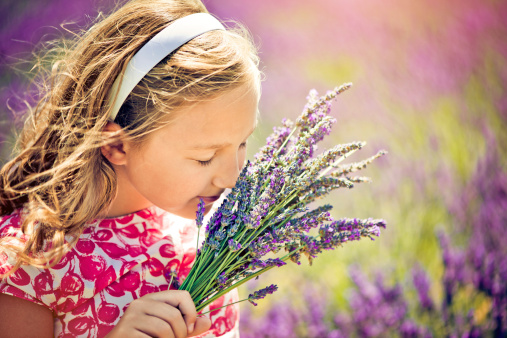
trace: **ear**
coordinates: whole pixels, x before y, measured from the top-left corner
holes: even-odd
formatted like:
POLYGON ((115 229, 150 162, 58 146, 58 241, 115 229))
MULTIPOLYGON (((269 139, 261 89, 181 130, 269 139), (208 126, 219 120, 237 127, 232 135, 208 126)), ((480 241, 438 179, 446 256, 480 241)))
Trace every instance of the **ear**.
POLYGON ((102 131, 107 144, 101 147, 101 152, 112 164, 119 165, 126 165, 126 154, 128 147, 124 137, 125 135, 121 127, 117 124, 112 122, 108 122, 102 131))

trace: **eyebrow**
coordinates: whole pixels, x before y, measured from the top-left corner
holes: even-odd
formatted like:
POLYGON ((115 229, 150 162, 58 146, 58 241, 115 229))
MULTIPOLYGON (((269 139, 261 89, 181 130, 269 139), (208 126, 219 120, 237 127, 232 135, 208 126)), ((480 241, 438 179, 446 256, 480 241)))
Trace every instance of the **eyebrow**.
POLYGON ((226 146, 230 145, 230 143, 222 143, 220 144, 209 144, 197 145, 190 148, 191 150, 195 150, 212 149, 219 149, 226 146))
MULTIPOLYGON (((195 150, 214 149, 219 149, 230 145, 232 143, 226 142, 225 143, 209 144, 196 145, 189 148, 191 150, 195 150)), ((250 137, 252 133, 253 133, 257 126, 257 124, 256 124, 246 138, 250 137)))

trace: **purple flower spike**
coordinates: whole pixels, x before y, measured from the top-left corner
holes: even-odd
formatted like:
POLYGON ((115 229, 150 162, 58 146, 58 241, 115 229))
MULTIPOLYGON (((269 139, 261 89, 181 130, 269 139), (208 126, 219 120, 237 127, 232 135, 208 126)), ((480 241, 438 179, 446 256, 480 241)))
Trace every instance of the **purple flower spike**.
POLYGON ((248 300, 251 303, 255 306, 258 304, 253 301, 255 300, 266 298, 264 297, 269 294, 273 294, 279 288, 275 285, 273 284, 269 286, 254 292, 254 293, 249 295, 248 300))
POLYGON ((239 243, 233 239, 229 239, 228 243, 229 249, 233 252, 240 250, 242 247, 240 243, 239 243))
POLYGON ((218 283, 223 285, 224 284, 229 280, 227 279, 229 278, 225 277, 225 273, 220 274, 217 278, 218 282, 218 283))
POLYGON ((199 229, 202 226, 203 222, 204 215, 205 209, 204 204, 205 206, 204 200, 200 198, 200 202, 198 204, 198 209, 196 213, 196 223, 199 229))
POLYGON ((432 300, 429 295, 430 283, 427 275, 423 269, 419 266, 418 266, 412 270, 413 283, 416 288, 421 306, 424 309, 430 311, 433 309, 434 305, 432 300))

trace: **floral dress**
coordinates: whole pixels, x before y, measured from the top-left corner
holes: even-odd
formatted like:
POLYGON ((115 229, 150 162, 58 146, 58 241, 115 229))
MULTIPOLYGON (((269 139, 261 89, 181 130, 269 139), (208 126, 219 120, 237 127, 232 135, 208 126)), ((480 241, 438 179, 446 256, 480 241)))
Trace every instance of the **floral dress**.
MULTIPOLYGON (((167 290, 171 281, 182 281, 188 275, 196 255, 197 228, 194 221, 182 218, 168 213, 156 207, 152 207, 121 217, 93 222, 84 231, 77 243, 63 258, 58 264, 49 269, 41 269, 25 265, 7 278, 0 280, 0 292, 25 299, 48 308, 54 313, 54 334, 58 337, 103 337, 112 329, 124 313, 130 302, 149 293, 167 290)), ((211 329, 199 337, 239 337, 239 310, 237 304, 222 308, 223 305, 237 301, 237 292, 233 291, 214 302, 205 311, 212 310, 209 315, 212 322, 211 329)), ((22 239, 23 235, 20 230, 20 209, 11 214, 0 218, 0 237, 15 236, 22 239)), ((0 255, 0 274, 9 271, 13 264, 8 255, 0 255)), ((175 285, 171 285, 170 289, 176 289, 175 285)))

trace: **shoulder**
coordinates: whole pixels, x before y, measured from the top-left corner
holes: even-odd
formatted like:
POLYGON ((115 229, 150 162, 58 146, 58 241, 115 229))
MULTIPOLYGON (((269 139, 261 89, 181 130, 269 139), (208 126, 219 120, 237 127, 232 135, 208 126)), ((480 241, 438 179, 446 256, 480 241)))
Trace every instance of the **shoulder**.
POLYGON ((0 293, 0 318, 3 318, 0 322, 0 331, 7 337, 53 337, 53 315, 51 311, 45 307, 24 299, 5 294, 0 293))
MULTIPOLYGON (((26 292, 23 287, 19 288, 17 284, 23 286, 29 284, 30 277, 25 270, 21 268, 10 277, 0 280, 0 319, 0 331, 7 336, 42 337, 53 337, 53 313, 43 302, 26 292)), ((21 238, 24 236, 20 228, 22 221, 22 210, 18 209, 10 214, 0 216, 0 238, 12 237, 13 238, 21 238)), ((0 273, 5 273, 13 266, 9 264, 8 255, 0 251, 0 273)))

